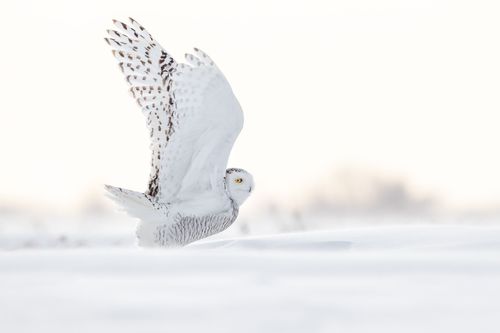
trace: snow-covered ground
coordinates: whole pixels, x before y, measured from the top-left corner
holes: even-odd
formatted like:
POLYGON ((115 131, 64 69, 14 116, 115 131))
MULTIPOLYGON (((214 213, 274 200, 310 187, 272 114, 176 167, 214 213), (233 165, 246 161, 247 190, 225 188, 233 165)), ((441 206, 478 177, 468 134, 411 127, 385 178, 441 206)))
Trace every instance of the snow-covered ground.
POLYGON ((373 227, 205 241, 180 250, 142 250, 123 243, 124 238, 116 237, 116 243, 97 242, 97 246, 76 248, 28 248, 0 252, 0 332, 122 332, 343 332, 441 332, 500 332, 500 226, 422 226, 373 227))

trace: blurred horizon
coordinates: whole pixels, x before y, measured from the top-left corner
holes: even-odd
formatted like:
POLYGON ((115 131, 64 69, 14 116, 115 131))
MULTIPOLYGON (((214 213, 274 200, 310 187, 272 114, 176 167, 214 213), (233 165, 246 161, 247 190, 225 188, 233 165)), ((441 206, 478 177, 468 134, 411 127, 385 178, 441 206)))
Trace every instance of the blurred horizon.
MULTIPOLYGON (((447 206, 445 200, 436 193, 417 191, 405 180, 401 178, 384 176, 373 171, 353 168, 345 168, 331 173, 303 190, 299 199, 284 203, 274 198, 261 196, 251 205, 251 209, 242 208, 241 215, 247 217, 256 217, 270 215, 328 215, 335 217, 356 216, 365 218, 370 217, 375 219, 383 217, 407 217, 411 216, 428 219, 481 217, 496 218, 500 223, 500 204, 481 207, 461 207, 447 206)), ((119 210, 117 206, 106 197, 104 189, 89 191, 82 196, 78 204, 72 210, 56 210, 42 206, 11 203, 4 201, 0 202, 0 217, 5 214, 47 217, 54 216, 103 215, 116 214, 127 220, 135 220, 119 210)))

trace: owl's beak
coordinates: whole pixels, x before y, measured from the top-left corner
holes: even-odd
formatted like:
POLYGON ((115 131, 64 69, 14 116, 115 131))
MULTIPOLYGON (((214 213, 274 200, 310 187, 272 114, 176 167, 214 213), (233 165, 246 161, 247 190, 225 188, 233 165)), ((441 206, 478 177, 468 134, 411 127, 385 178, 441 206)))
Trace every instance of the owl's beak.
POLYGON ((248 192, 251 193, 253 189, 254 188, 250 187, 248 192))

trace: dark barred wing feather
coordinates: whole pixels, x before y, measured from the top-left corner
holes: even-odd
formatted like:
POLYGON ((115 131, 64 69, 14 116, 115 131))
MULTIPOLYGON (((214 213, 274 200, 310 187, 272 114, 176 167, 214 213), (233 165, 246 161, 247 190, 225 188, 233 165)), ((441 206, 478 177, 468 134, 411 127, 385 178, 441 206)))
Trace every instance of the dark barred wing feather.
POLYGON ((131 18, 129 24, 114 20, 115 25, 119 31, 113 30, 108 30, 109 37, 105 38, 106 42, 113 48, 113 54, 119 63, 120 68, 131 87, 130 92, 141 108, 147 120, 147 124, 150 132, 152 156, 150 178, 147 194, 153 197, 159 196, 161 191, 160 182, 160 175, 168 165, 162 161, 167 153, 168 143, 175 130, 174 122, 175 114, 175 106, 172 88, 173 81, 172 76, 177 67, 177 63, 147 31, 136 21, 131 18))

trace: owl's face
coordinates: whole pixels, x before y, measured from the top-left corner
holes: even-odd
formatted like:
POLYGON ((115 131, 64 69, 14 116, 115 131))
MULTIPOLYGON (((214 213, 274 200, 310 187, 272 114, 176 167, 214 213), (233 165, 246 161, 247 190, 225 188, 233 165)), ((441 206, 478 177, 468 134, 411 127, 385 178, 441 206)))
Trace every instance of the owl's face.
POLYGON ((246 171, 242 169, 231 168, 226 170, 226 177, 225 179, 227 188, 230 196, 235 202, 239 207, 247 199, 254 188, 254 183, 252 175, 246 171))

